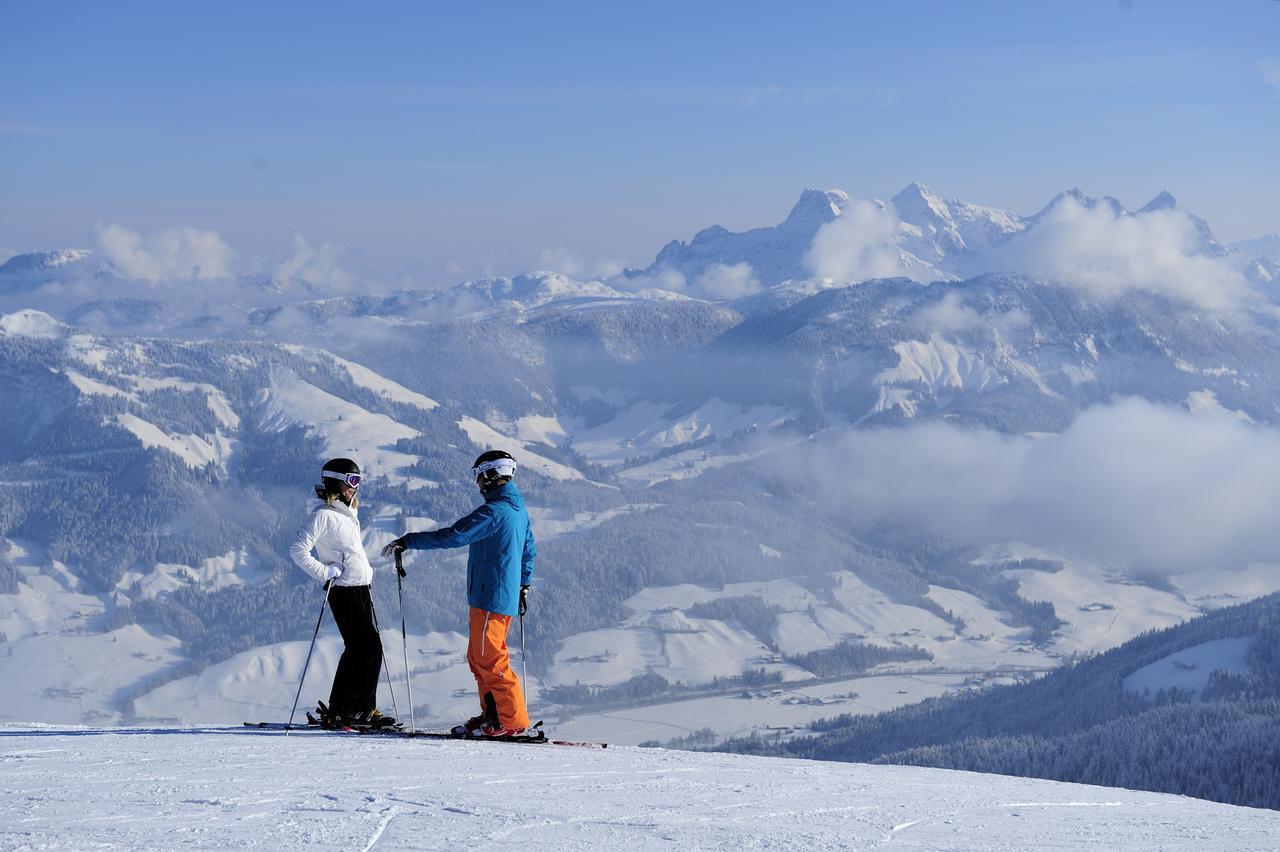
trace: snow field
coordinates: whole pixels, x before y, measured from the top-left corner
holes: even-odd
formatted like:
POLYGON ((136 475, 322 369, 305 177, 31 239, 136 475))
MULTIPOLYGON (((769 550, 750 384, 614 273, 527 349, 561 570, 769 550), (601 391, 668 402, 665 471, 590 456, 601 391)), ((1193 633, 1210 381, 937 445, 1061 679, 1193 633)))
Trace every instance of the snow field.
POLYGON ((1123 680, 1125 690, 1141 694, 1147 691, 1153 696, 1161 689, 1174 688, 1194 692, 1197 698, 1209 682, 1210 676, 1215 670, 1222 670, 1232 674, 1244 674, 1248 672, 1248 653, 1251 637, 1240 637, 1210 641, 1172 654, 1134 672, 1123 680))
POLYGON ((0 848, 398 850, 509 847, 528 849, 846 849, 1023 850, 1035 848, 1132 850, 1147 849, 1247 850, 1272 848, 1280 830, 1280 814, 1166 795, 952 771, 621 748, 603 750, 381 738, 304 731, 290 735, 244 729, 97 729, 0 727, 0 848))
POLYGON ((308 383, 290 371, 278 371, 272 375, 271 385, 261 392, 258 399, 259 415, 264 429, 282 430, 300 424, 321 438, 326 456, 355 456, 362 467, 393 484, 407 484, 411 487, 433 487, 434 482, 401 474, 399 470, 416 462, 418 457, 393 449, 398 439, 416 437, 419 432, 382 414, 372 413, 308 383))
POLYGON ((128 600, 128 595, 137 583, 139 599, 152 599, 161 594, 172 592, 191 584, 208 591, 240 586, 250 586, 265 583, 271 578, 271 573, 253 556, 244 550, 232 550, 221 556, 206 558, 197 566, 167 563, 158 563, 147 575, 137 571, 126 571, 116 586, 118 601, 128 600))

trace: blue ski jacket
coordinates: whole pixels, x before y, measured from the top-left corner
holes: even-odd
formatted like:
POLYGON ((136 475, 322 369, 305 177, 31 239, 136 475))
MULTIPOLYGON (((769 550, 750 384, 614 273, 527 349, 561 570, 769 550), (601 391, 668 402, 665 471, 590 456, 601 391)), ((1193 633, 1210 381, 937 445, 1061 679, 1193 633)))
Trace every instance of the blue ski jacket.
POLYGON ((517 615, 520 587, 531 583, 536 555, 536 545, 522 494, 512 481, 484 492, 485 503, 449 527, 429 532, 408 533, 402 540, 407 549, 439 549, 469 546, 467 585, 469 606, 508 616, 517 615))

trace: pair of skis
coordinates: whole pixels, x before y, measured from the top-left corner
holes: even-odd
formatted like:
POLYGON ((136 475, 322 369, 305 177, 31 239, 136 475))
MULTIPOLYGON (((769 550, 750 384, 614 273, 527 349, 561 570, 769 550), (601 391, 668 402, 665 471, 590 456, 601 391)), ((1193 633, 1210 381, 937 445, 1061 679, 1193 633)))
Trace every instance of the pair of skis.
POLYGON ((449 731, 423 730, 407 730, 399 726, 381 726, 347 725, 335 728, 325 728, 313 725, 301 726, 291 726, 287 723, 271 722, 245 722, 243 727, 267 730, 311 730, 329 733, 343 733, 376 736, 389 736, 408 739, 432 739, 519 744, 543 744, 584 748, 606 749, 608 743, 598 742, 559 740, 550 738, 542 728, 541 721, 532 726, 526 734, 508 737, 480 737, 449 731))

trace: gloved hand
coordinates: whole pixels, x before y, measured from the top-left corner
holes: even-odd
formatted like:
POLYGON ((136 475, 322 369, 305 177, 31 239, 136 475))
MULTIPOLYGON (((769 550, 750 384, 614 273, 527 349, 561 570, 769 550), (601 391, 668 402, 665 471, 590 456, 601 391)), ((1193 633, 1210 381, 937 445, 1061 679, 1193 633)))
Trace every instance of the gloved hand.
POLYGON ((324 579, 326 583, 336 579, 342 575, 343 571, 342 567, 336 564, 330 564, 326 566, 325 576, 324 579))
POLYGON ((381 556, 386 559, 393 558, 397 551, 404 551, 406 547, 403 536, 394 540, 386 545, 381 552, 381 556))
POLYGON ((528 595, 531 587, 526 585, 520 587, 518 614, 523 617, 527 611, 528 605, 528 595))

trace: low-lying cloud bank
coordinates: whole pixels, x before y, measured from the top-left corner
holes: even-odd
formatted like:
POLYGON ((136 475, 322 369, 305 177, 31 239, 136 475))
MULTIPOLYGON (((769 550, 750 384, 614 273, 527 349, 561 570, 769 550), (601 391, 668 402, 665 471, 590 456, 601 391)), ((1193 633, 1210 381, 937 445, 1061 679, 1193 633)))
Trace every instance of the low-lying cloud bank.
POLYGON ((1087 410, 1062 434, 1034 438, 963 429, 941 423, 850 433, 826 444, 774 456, 767 464, 770 474, 813 492, 859 527, 888 523, 914 525, 955 544, 978 546, 1015 539, 1149 574, 1169 574, 1209 567, 1232 567, 1280 561, 1280 431, 1249 425, 1223 413, 1196 414, 1134 398, 1087 410))

